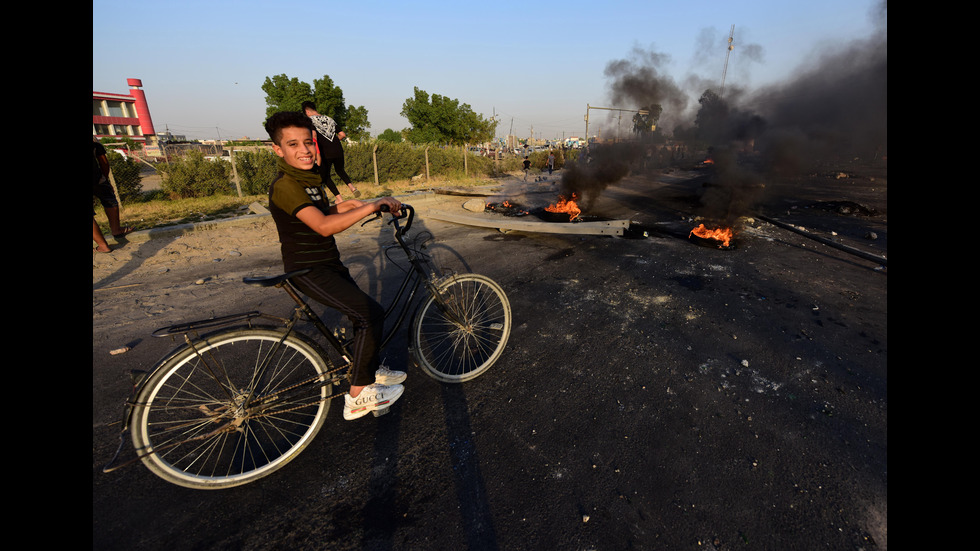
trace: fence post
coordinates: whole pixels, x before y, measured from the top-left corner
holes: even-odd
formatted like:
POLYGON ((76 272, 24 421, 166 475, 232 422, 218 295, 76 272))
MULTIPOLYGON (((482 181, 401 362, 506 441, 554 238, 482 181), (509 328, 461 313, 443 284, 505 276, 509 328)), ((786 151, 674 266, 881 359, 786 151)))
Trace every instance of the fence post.
POLYGON ((375 184, 380 187, 379 178, 377 160, 377 154, 376 154, 378 147, 376 143, 373 148, 372 156, 373 160, 374 171, 375 179, 375 184))
POLYGON ((243 197, 241 188, 240 181, 237 171, 234 153, 234 149, 230 147, 229 152, 230 161, 232 166, 233 178, 237 191, 239 197, 243 197))
POLYGON ((425 151, 424 149, 425 157, 426 181, 427 180, 428 181, 430 177, 429 172, 429 164, 428 151, 430 146, 426 146, 425 151))

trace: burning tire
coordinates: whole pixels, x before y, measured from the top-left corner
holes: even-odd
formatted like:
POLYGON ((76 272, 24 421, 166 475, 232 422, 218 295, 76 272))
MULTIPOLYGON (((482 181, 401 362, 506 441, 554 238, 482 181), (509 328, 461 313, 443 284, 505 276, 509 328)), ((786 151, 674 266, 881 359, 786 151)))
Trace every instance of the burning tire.
POLYGON ((734 237, 734 232, 732 228, 722 227, 715 229, 709 229, 702 223, 691 231, 688 238, 696 243, 706 246, 713 247, 724 250, 729 250, 734 248, 732 241, 734 237))
POLYGON ((419 366, 430 376, 442 382, 463 382, 473 379, 488 370, 502 354, 510 334, 512 322, 511 307, 504 291, 497 283, 485 276, 477 274, 453 275, 438 284, 439 300, 430 295, 422 304, 413 319, 411 335, 411 352, 419 366))

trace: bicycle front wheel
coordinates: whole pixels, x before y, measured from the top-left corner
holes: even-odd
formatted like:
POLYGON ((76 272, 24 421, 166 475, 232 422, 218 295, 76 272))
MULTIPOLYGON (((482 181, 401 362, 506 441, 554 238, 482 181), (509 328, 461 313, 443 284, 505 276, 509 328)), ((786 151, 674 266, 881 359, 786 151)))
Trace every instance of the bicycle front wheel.
POLYGON ((326 382, 329 370, 319 347, 306 337, 277 328, 253 328, 224 329, 205 336, 171 355, 150 375, 138 394, 130 422, 133 444, 148 469, 165 480, 184 487, 203 489, 229 488, 257 480, 284 466, 307 446, 322 426, 328 411, 331 385, 326 382))
POLYGON ((497 283, 485 276, 477 274, 463 274, 450 277, 438 285, 439 297, 429 296, 421 306, 413 321, 412 330, 412 352, 418 364, 432 377, 443 382, 465 382, 482 374, 498 360, 506 345, 511 330, 512 318, 511 308, 505 292, 497 283))

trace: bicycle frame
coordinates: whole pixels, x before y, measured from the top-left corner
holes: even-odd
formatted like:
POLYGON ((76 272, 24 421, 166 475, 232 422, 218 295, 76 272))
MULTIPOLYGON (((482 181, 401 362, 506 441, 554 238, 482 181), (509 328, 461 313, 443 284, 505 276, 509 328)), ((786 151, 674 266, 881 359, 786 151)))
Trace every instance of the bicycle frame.
MULTIPOLYGON (((347 348, 352 339, 342 339, 335 335, 302 297, 300 292, 291 281, 291 278, 307 273, 308 269, 271 277, 252 277, 243 279, 243 283, 267 287, 272 286, 281 288, 297 303, 292 316, 287 319, 256 311, 243 312, 210 319, 193 321, 170 326, 153 332, 151 336, 160 337, 182 335, 187 346, 194 350, 203 362, 207 361, 194 345, 200 337, 199 331, 244 322, 251 325, 253 319, 260 318, 270 319, 282 324, 285 329, 282 339, 271 348, 257 371, 257 379, 261 379, 284 339, 295 330, 296 323, 303 319, 310 322, 324 338, 340 355, 344 363, 337 368, 325 353, 324 358, 333 373, 345 370, 345 374, 314 382, 320 385, 337 384, 341 377, 350 379, 351 355, 347 348)), ((395 238, 399 246, 406 254, 411 267, 406 273, 400 284, 397 294, 385 310, 384 317, 386 321, 398 310, 397 318, 394 324, 383 337, 380 347, 384 348, 401 328, 420 286, 424 283, 440 304, 441 300, 432 281, 432 277, 425 271, 415 249, 405 241, 405 235, 410 228, 414 215, 414 210, 410 205, 402 204, 407 214, 389 220, 395 227, 395 238), (408 216, 408 220, 403 229, 397 220, 408 216)), ((131 398, 127 401, 123 433, 125 435, 137 396, 149 373, 135 372, 132 373, 134 383, 131 398)), ((140 459, 139 457, 116 467, 108 468, 115 460, 115 456, 103 470, 107 472, 140 459)), ((246 409, 251 406, 254 395, 253 388, 243 404, 246 409)), ((167 355, 157 365, 161 365, 171 356, 167 355)), ((177 348, 171 354, 177 354, 182 348, 177 348)))

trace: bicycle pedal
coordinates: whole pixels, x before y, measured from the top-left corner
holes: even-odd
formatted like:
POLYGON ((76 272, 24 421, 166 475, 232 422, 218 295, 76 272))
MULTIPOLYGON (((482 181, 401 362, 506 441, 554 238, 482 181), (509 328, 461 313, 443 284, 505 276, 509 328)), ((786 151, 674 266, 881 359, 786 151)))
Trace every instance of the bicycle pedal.
POLYGON ((377 409, 372 411, 373 416, 377 417, 390 413, 390 406, 381 409, 377 409))

